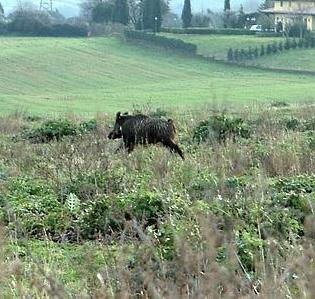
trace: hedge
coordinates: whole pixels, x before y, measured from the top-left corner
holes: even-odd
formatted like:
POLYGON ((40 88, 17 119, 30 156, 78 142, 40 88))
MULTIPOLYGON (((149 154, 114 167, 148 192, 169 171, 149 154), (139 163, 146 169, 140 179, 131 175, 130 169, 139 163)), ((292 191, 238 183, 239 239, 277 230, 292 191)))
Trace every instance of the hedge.
POLYGON ((123 35, 127 38, 125 39, 134 40, 139 40, 149 42, 157 46, 159 46, 170 49, 174 49, 183 51, 183 52, 195 55, 197 51, 197 46, 193 44, 185 42, 179 39, 170 38, 157 35, 148 32, 132 30, 125 30, 123 35))
POLYGON ((33 19, 29 19, 25 20, 22 20, 22 22, 18 21, 13 21, 7 24, 4 28, 6 30, 1 30, 1 23, 0 26, 0 34, 16 34, 30 36, 42 36, 47 37, 45 36, 62 37, 84 37, 88 35, 88 30, 87 26, 80 26, 72 25, 64 23, 65 24, 60 24, 46 25, 37 20, 33 19))
POLYGON ((224 28, 217 29, 201 28, 161 28, 161 32, 179 34, 202 34, 206 35, 213 34, 236 35, 255 35, 255 32, 244 29, 224 28))

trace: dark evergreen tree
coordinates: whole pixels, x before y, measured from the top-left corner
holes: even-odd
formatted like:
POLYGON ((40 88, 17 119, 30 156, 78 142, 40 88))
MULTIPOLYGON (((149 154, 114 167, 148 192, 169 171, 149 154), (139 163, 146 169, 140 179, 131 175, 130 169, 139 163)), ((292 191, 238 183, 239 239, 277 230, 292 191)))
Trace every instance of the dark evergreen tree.
POLYGON ((183 28, 187 28, 191 26, 192 15, 191 10, 191 4, 190 0, 185 0, 184 2, 184 6, 183 8, 181 17, 183 22, 183 28))
POLYGON ((161 26, 162 22, 161 5, 161 0, 146 0, 144 1, 143 10, 143 29, 150 29, 154 31, 160 31, 161 26))
POLYGON ((233 59, 233 51, 231 47, 228 51, 227 56, 228 61, 232 61, 233 59))
POLYGON ((273 54, 277 53, 278 49, 276 42, 275 41, 272 45, 272 53, 275 53, 273 54))
POLYGON ((128 24, 129 20, 129 10, 127 2, 127 0, 116 0, 115 2, 113 14, 113 22, 120 23, 126 25, 128 24))
POLYGON ((284 49, 289 50, 291 46, 290 44, 290 40, 288 39, 287 38, 284 45, 284 49))
POLYGON ((245 60, 247 55, 245 50, 243 49, 241 49, 240 54, 240 60, 245 60))
POLYGON ((240 57, 240 53, 238 49, 234 50, 234 59, 235 61, 239 61, 240 57))
POLYGON ((301 48, 303 47, 303 39, 299 39, 298 43, 298 47, 301 48))
POLYGON ((237 24, 239 28, 244 28, 246 23, 246 13, 245 15, 243 7, 241 4, 237 17, 237 23, 239 24, 237 24))
POLYGON ((265 54, 265 49, 264 45, 261 45, 260 56, 264 56, 265 54))
POLYGON ((280 42, 278 48, 281 53, 283 50, 283 44, 284 43, 280 42))
POLYGON ((224 11, 228 11, 231 10, 230 0, 225 0, 224 5, 224 11))
POLYGON ((248 50, 247 54, 247 58, 251 60, 252 58, 253 60, 253 51, 251 47, 249 47, 248 50))
POLYGON ((297 48, 297 44, 296 39, 293 39, 291 46, 294 50, 295 49, 297 48))
POLYGON ((4 10, 2 5, 0 1, 0 16, 3 15, 4 15, 4 10))
POLYGON ((97 23, 107 23, 111 21, 112 21, 113 16, 113 12, 114 8, 113 4, 109 2, 99 2, 92 10, 92 20, 97 23))
POLYGON ((254 52, 254 58, 257 59, 259 55, 258 47, 256 45, 254 52))

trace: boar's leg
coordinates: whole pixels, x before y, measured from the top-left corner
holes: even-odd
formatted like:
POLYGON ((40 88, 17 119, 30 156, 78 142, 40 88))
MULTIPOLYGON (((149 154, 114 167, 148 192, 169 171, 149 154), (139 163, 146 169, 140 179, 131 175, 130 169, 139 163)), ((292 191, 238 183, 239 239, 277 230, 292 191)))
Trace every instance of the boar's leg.
POLYGON ((164 146, 168 147, 169 148, 171 152, 175 152, 175 153, 179 154, 179 155, 184 161, 184 155, 182 151, 177 144, 170 140, 169 141, 165 141, 163 142, 164 146))

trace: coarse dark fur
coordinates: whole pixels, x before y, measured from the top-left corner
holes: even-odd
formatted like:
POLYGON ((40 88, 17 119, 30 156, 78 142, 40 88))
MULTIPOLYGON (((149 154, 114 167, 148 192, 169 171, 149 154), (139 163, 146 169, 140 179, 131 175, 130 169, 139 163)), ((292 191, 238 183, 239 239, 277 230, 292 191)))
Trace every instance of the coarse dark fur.
POLYGON ((108 137, 110 139, 114 139, 123 138, 124 145, 127 149, 129 153, 133 150, 136 144, 152 144, 161 143, 171 151, 179 154, 182 159, 184 159, 184 155, 182 151, 179 147, 176 142, 177 132, 173 120, 169 119, 168 121, 161 119, 157 118, 153 118, 142 114, 134 115, 129 115, 126 113, 122 115, 119 111, 116 115, 116 120, 114 128, 109 134, 108 137))

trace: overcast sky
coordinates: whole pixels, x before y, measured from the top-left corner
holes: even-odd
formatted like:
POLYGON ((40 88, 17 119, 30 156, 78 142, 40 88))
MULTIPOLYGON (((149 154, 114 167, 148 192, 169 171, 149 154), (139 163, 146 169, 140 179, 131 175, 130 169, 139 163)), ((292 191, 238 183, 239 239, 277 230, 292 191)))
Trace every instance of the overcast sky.
MULTIPOLYGON (((79 11, 78 3, 82 2, 82 0, 53 0, 54 8, 56 8, 63 14, 67 17, 77 15, 79 11)), ((209 9, 213 11, 223 11, 224 0, 191 0, 191 3, 193 12, 209 9)), ((258 4, 262 2, 262 0, 231 0, 231 5, 233 10, 238 10, 241 4, 243 4, 245 11, 253 11, 257 8, 258 4)), ((6 14, 10 12, 17 4, 18 0, 0 0, 4 8, 6 14)), ((177 13, 181 12, 184 0, 170 0, 170 5, 171 9, 177 13)), ((30 0, 26 2, 31 2, 39 8, 40 0, 30 0)), ((21 0, 22 2, 25 0, 21 0)))

